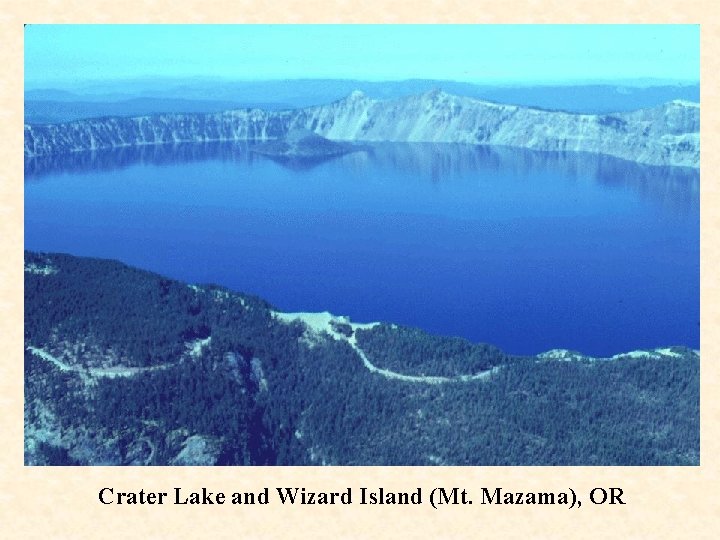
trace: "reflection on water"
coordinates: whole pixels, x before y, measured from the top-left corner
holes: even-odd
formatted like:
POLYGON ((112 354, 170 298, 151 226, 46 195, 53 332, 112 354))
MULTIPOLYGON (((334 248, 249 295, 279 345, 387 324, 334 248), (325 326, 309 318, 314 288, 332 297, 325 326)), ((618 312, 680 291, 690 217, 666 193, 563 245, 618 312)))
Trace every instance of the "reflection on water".
MULTIPOLYGON (((279 164, 298 172, 311 169, 328 161, 340 161, 343 166, 360 173, 371 165, 409 172, 422 181, 442 182, 471 173, 481 175, 502 171, 516 177, 529 178, 550 174, 590 181, 611 187, 630 188, 643 198, 650 199, 674 211, 696 209, 699 203, 699 170, 688 168, 647 166, 603 155, 572 152, 540 152, 522 149, 459 144, 404 143, 367 144, 362 151, 338 157, 288 160, 275 160, 279 164)), ((158 166, 208 160, 218 160, 246 165, 268 159, 249 150, 247 143, 208 143, 168 145, 149 145, 94 152, 84 152, 25 159, 25 181, 34 181, 47 175, 65 172, 75 174, 90 171, 108 171, 136 165, 149 165, 158 166)))
POLYGON ((110 150, 61 154, 25 159, 25 180, 33 180, 47 175, 67 172, 74 174, 91 171, 109 171, 135 165, 151 165, 160 166, 170 164, 177 164, 212 159, 245 163, 262 158, 249 150, 248 145, 237 143, 197 143, 199 144, 155 145, 132 146, 110 150))
POLYGON ((325 161, 288 166, 257 155, 240 143, 151 146, 37 159, 26 161, 25 206, 25 243, 26 249, 110 258, 191 283, 211 282, 259 295, 285 311, 331 311, 359 321, 383 320, 495 344, 514 354, 536 353, 552 348, 570 348, 600 357, 634 349, 673 345, 699 346, 699 172, 691 169, 649 167, 604 156, 570 153, 544 153, 506 148, 442 144, 375 144, 367 150, 325 161))
POLYGON ((576 179, 580 181, 590 181, 609 186, 631 188, 643 197, 653 199, 665 206, 679 210, 686 209, 698 204, 699 184, 699 171, 689 168, 648 166, 604 155, 573 152, 542 152, 507 147, 452 144, 396 144, 373 145, 373 155, 353 154, 341 158, 348 166, 362 169, 370 159, 395 169, 412 171, 420 178, 440 182, 456 177, 463 176, 472 171, 479 175, 486 175, 502 171, 504 175, 523 178, 537 178, 548 174, 576 179))

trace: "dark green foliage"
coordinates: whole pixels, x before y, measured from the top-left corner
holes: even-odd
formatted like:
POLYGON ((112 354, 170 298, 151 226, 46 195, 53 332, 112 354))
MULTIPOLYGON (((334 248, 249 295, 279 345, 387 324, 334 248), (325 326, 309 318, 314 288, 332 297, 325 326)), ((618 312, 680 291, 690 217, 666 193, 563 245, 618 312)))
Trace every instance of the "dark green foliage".
MULTIPOLYGON (((201 294, 181 283, 110 261, 95 259, 83 259, 62 255, 52 255, 52 264, 63 271, 47 275, 25 274, 25 337, 35 343, 47 343, 54 333, 65 336, 75 336, 81 339, 90 338, 101 348, 114 347, 123 359, 125 366, 150 366, 176 361, 185 351, 185 342, 206 337, 219 316, 217 303, 228 291, 219 287, 210 286, 201 294)), ((264 313, 264 319, 245 315, 245 310, 232 308, 240 306, 241 297, 228 298, 223 308, 237 312, 226 317, 239 324, 238 329, 250 336, 265 332, 268 318, 266 302, 244 295, 241 300, 264 313)), ((26 264, 46 265, 44 256, 27 253, 26 264)))
POLYGON ((52 445, 45 442, 40 442, 37 451, 39 465, 79 465, 79 463, 70 456, 67 449, 62 447, 52 445))
POLYGON ((213 365, 205 361, 182 363, 172 368, 154 371, 142 377, 111 379, 100 384, 93 400, 94 421, 100 426, 134 432, 143 432, 143 420, 153 420, 160 423, 165 431, 184 429, 191 433, 222 434, 226 441, 223 451, 237 464, 266 464, 268 459, 254 451, 260 447, 249 447, 249 425, 255 411, 245 380, 233 378, 224 366, 213 365))
MULTIPOLYGON (((104 365, 91 357, 94 351, 62 357, 76 369, 68 372, 27 350, 25 356, 26 461, 36 464, 171 464, 190 435, 218 442, 217 464, 482 465, 667 465, 699 463, 699 358, 690 352, 660 359, 628 358, 612 361, 539 361, 535 358, 510 358, 492 346, 471 343, 461 339, 430 336, 418 330, 385 325, 356 332, 357 342, 375 365, 401 373, 451 376, 474 373, 501 366, 488 380, 431 384, 393 380, 369 371, 348 342, 320 336, 305 340, 303 324, 278 322, 264 301, 208 285, 200 290, 110 261, 26 253, 26 265, 53 268, 54 274, 25 273, 25 344, 61 355, 73 343, 88 341, 120 352, 114 363, 155 368, 127 377, 90 377, 84 366, 104 365), (187 341, 210 339, 199 353, 189 354, 187 341), (41 437, 49 428, 55 438, 41 437)), ((339 320, 334 330, 350 337, 353 327, 339 320)))
POLYGON ((606 115, 602 116, 598 116, 598 123, 603 126, 611 127, 619 131, 627 131, 627 121, 623 119, 616 116, 606 115))
POLYGON ((353 334, 353 330, 351 325, 347 323, 333 321, 330 323, 333 330, 342 334, 347 337, 351 337, 353 334))
POLYGON ((362 148, 348 143, 342 143, 330 140, 306 129, 293 129, 283 139, 264 141, 250 147, 250 151, 270 157, 281 157, 312 158, 337 156, 356 151, 362 148))
POLYGON ((415 328, 380 325, 371 329, 357 331, 357 342, 376 366, 409 375, 446 376, 471 375, 508 362, 508 357, 497 348, 486 344, 475 344, 463 338, 433 336, 415 328))

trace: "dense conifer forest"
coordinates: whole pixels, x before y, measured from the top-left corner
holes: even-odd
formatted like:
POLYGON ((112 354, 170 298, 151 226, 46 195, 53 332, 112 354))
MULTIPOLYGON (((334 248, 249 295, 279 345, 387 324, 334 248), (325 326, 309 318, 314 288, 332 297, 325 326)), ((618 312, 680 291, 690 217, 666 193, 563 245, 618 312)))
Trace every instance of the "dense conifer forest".
POLYGON ((605 359, 578 358, 571 360, 511 356, 490 345, 428 335, 420 330, 384 324, 356 329, 340 320, 333 335, 275 316, 273 308, 264 300, 211 285, 191 286, 111 261, 25 252, 25 461, 34 465, 148 464, 321 465, 691 465, 699 463, 699 356, 692 350, 673 348, 660 353, 605 359), (405 375, 455 378, 492 370, 487 378, 437 383, 398 379, 366 368, 358 350, 378 369, 405 375))

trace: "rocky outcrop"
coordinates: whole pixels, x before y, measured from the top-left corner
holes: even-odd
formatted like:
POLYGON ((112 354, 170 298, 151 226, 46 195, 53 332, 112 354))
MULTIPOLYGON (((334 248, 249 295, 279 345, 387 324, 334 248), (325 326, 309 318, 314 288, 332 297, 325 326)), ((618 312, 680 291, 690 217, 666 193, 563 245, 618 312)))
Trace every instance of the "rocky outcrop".
POLYGON ((218 455, 220 452, 220 447, 219 443, 211 438, 198 435, 194 435, 187 438, 182 445, 182 449, 175 457, 170 460, 169 465, 176 465, 209 466, 216 464, 218 455))
POLYGON ((499 104, 432 91, 421 95, 386 101, 372 100, 360 92, 354 92, 345 99, 326 105, 288 111, 239 110, 210 114, 168 114, 127 118, 99 118, 61 124, 25 125, 25 156, 30 157, 133 146, 188 142, 229 141, 248 141, 256 143, 281 140, 294 130, 308 130, 327 139, 338 141, 459 143, 518 147, 544 151, 588 152, 608 155, 652 165, 699 167, 699 104, 677 100, 657 108, 610 115, 578 114, 499 104))

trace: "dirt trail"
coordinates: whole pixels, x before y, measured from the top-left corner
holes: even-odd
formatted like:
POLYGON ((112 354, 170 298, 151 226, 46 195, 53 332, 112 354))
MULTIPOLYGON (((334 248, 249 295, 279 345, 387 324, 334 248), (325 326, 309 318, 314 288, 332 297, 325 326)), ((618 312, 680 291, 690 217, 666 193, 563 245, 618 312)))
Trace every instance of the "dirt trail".
POLYGON ((95 378, 102 378, 127 377, 136 375, 142 373, 170 367, 166 364, 149 367, 128 367, 124 366, 94 367, 88 368, 77 365, 71 365, 64 362, 43 349, 32 346, 27 346, 27 348, 32 354, 53 364, 62 371, 78 373, 85 383, 91 382, 95 378))
POLYGON ((380 323, 361 324, 349 322, 347 318, 334 316, 328 312, 314 313, 286 313, 274 312, 275 317, 284 322, 302 321, 307 327, 309 332, 316 334, 325 333, 334 339, 344 341, 349 344, 358 355, 366 368, 370 371, 390 379, 416 383, 431 384, 439 384, 474 381, 487 379, 499 371, 500 366, 470 375, 462 375, 453 377, 409 375, 377 367, 372 363, 357 342, 355 331, 362 329, 370 329, 380 323), (354 333, 349 337, 337 330, 333 323, 350 325, 354 333))

